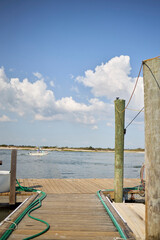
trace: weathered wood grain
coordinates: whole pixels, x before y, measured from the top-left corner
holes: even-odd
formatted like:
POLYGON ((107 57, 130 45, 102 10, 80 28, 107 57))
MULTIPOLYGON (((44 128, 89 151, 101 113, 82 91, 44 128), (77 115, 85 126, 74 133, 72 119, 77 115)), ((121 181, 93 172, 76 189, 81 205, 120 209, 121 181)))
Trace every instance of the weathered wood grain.
MULTIPOLYGON (((114 183, 113 179, 20 179, 20 184, 23 186, 33 187, 42 190, 47 193, 47 196, 42 203, 42 207, 33 212, 32 215, 46 221, 50 224, 50 230, 36 239, 52 240, 64 239, 71 240, 108 240, 120 237, 119 233, 113 224, 96 194, 97 191, 101 189, 111 189, 114 187, 114 183)), ((19 224, 17 229, 13 232, 9 238, 10 240, 14 239, 19 240, 39 232, 45 229, 45 225, 32 219, 27 216, 26 215, 19 224)), ((139 179, 124 179, 124 187, 132 187, 138 185, 140 181, 139 179)), ((25 197, 24 195, 19 197, 25 197)), ((141 212, 140 208, 138 211, 141 212)))

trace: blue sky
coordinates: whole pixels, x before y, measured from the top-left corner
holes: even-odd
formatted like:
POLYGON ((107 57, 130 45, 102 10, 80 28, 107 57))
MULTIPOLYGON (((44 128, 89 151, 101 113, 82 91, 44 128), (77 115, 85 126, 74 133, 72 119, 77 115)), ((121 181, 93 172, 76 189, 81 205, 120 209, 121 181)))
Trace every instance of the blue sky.
MULTIPOLYGON (((85 147, 89 146, 98 147, 114 147, 114 101, 116 97, 124 98, 127 102, 133 89, 142 61, 159 55, 160 33, 159 29, 160 17, 159 13, 160 1, 156 0, 152 1, 105 0, 73 0, 4 0, 0 0, 0 22, 1 26, 0 43, 0 129, 0 144, 29 145, 38 145, 78 147, 85 147)), ((144 113, 141 113, 127 131, 125 138, 125 148, 144 147, 144 113)), ((140 110, 143 106, 143 73, 142 71, 134 96, 128 108, 140 110)), ((137 112, 127 109, 125 115, 126 125, 130 122, 137 112)))

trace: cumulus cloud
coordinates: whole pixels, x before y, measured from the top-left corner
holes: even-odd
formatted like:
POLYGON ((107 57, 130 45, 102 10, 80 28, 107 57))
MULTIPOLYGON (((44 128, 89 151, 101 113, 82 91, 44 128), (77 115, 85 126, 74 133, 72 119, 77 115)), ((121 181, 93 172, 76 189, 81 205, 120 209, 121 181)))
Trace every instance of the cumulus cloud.
POLYGON ((64 112, 64 111, 69 112, 87 111, 88 107, 88 106, 82 103, 79 103, 72 99, 74 98, 71 97, 66 97, 61 99, 57 101, 56 100, 56 104, 57 108, 64 112))
MULTIPOLYGON (((80 123, 93 125, 99 120, 103 118, 106 113, 110 111, 110 108, 112 108, 111 104, 104 103, 97 98, 93 98, 89 100, 87 104, 77 102, 71 97, 64 97, 58 100, 55 99, 54 92, 47 89, 47 86, 43 78, 36 81, 32 83, 26 78, 21 81, 17 78, 8 79, 5 73, 4 68, 0 68, 0 93, 1 95, 0 108, 4 110, 16 113, 20 116, 29 116, 36 120, 46 121, 57 120, 63 120, 74 121, 80 123)), ((41 77, 41 74, 37 74, 36 73, 37 77, 41 77)))
POLYGON ((47 86, 44 81, 43 79, 35 81, 34 83, 29 82, 27 78, 22 81, 22 82, 17 78, 12 78, 9 80, 6 76, 4 70, 4 68, 0 68, 0 90, 1 98, 0 105, 1 109, 5 109, 11 111, 11 112, 15 112, 22 116, 27 113, 34 113, 38 112, 40 113, 45 111, 46 108, 48 112, 51 105, 54 105, 55 101, 54 95, 52 91, 48 90, 47 91, 47 86))
POLYGON ((89 100, 88 105, 83 103, 79 103, 72 99, 74 98, 71 97, 66 97, 56 101, 56 107, 59 113, 60 111, 64 116, 65 118, 76 121, 76 122, 86 124, 95 124, 96 122, 101 120, 104 119, 104 116, 107 117, 105 116, 109 117, 110 113, 110 109, 113 108, 113 105, 105 103, 102 102, 97 99, 90 99, 90 102, 89 100))
MULTIPOLYGON (((81 83, 85 86, 90 88, 94 96, 85 103, 76 101, 71 97, 63 97, 60 99, 56 99, 53 91, 48 89, 43 77, 38 71, 33 74, 38 78, 35 82, 31 82, 26 78, 21 81, 19 78, 7 78, 3 67, 0 68, 0 94, 1 98, 0 103, 0 109, 7 113, 8 112, 12 112, 17 114, 21 117, 28 116, 34 120, 45 121, 63 120, 92 125, 92 129, 98 129, 97 123, 102 120, 106 121, 106 125, 110 127, 114 116, 114 104, 113 100, 117 97, 125 99, 129 98, 134 86, 136 78, 132 78, 130 75, 131 69, 129 56, 120 56, 112 59, 106 63, 96 67, 95 70, 87 70, 84 74, 84 76, 78 76, 75 80, 79 83, 81 83), (101 101, 102 97, 106 97, 106 101, 101 101)), ((140 78, 133 98, 132 103, 136 108, 143 104, 143 87, 142 78, 140 78)), ((7 115, 3 115, 0 121, 7 121, 7 115)), ((79 92, 78 88, 73 86, 72 90, 79 92)), ((51 80, 50 85, 55 85, 51 80)))
MULTIPOLYGON (((135 82, 135 78, 130 77, 131 69, 130 62, 130 58, 129 56, 125 56, 121 55, 123 56, 113 58, 105 64, 103 63, 95 68, 95 70, 86 70, 84 76, 79 76, 75 79, 80 83, 81 83, 85 86, 91 88, 91 91, 95 97, 101 97, 103 96, 112 101, 117 97, 119 97, 128 100, 134 87, 135 82)), ((136 90, 134 97, 134 104, 139 105, 143 105, 143 82, 141 77, 139 80, 139 84, 136 90)))

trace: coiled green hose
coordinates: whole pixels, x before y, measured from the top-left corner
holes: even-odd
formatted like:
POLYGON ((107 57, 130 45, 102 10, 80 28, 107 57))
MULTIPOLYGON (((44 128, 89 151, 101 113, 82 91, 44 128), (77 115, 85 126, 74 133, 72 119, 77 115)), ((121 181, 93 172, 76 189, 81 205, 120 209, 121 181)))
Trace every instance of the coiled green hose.
POLYGON ((23 240, 27 240, 32 239, 39 236, 43 234, 49 230, 50 226, 46 221, 36 218, 30 215, 30 213, 37 209, 41 207, 42 203, 42 200, 46 197, 46 193, 42 191, 36 189, 24 187, 19 184, 18 179, 17 182, 19 187, 16 187, 17 192, 18 191, 33 192, 37 192, 41 194, 41 196, 30 204, 21 214, 10 226, 3 235, 0 240, 5 240, 9 237, 12 232, 16 227, 17 224, 21 221, 24 216, 28 213, 28 216, 33 219, 39 221, 43 223, 47 226, 46 229, 36 234, 26 238, 23 240))

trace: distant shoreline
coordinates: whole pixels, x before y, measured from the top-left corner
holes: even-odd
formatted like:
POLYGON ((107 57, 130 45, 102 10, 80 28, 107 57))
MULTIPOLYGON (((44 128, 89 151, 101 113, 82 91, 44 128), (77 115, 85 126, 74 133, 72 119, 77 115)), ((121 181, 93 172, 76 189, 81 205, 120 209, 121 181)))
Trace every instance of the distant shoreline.
MULTIPOLYGON (((107 153, 109 152, 114 153, 114 149, 93 148, 89 149, 91 148, 77 148, 61 147, 41 147, 42 150, 51 151, 61 151, 78 152, 107 152, 107 153)), ((0 146, 0 151, 1 149, 4 150, 14 150, 12 149, 23 150, 33 151, 37 150, 37 147, 19 146, 0 146)), ((143 153, 146 151, 143 149, 125 149, 124 152, 128 152, 132 153, 134 152, 139 153, 143 153)))

